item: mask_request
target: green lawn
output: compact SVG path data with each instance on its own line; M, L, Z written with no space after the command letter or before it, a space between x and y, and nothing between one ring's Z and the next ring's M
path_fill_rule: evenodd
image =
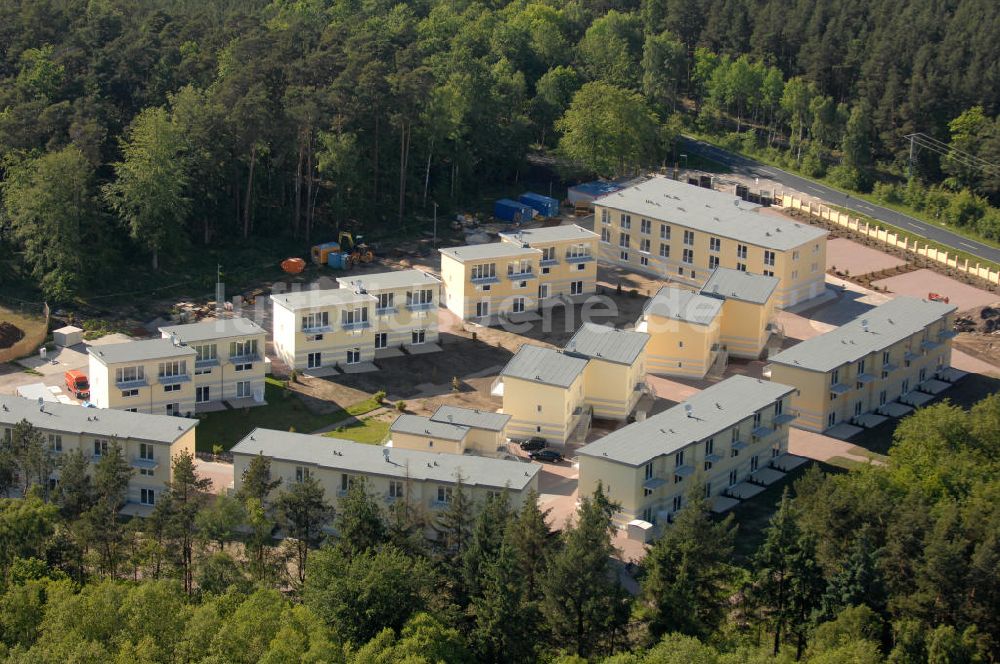
M367 444L380 445L388 438L391 423L374 417L362 418L355 422L340 429L323 434L328 437L338 438Z
M309 433L349 417L364 414L379 407L378 402L372 397L342 410L323 415L318 415L310 411L294 393L286 392L282 381L267 377L265 387L265 397L267 405L245 409L220 411L203 415L197 429L196 446L199 451L211 452L216 444L221 445L227 451L256 427L287 431L293 428L298 432Z

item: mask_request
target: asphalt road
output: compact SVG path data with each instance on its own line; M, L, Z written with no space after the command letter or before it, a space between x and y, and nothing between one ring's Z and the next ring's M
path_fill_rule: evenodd
M933 226L902 213L861 200L824 185L722 149L691 137L684 136L681 140L681 150L688 154L696 154L720 163L732 169L734 173L747 177L757 177L770 180L796 190L808 196L813 196L830 204L849 209L914 233L923 237L993 262L1000 263L1000 250L941 228Z

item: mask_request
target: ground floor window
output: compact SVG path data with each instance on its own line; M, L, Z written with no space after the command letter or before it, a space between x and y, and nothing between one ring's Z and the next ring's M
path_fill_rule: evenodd
M307 368L320 368L322 361L321 355L322 356L321 352L315 352L307 354Z
M754 472L758 469L759 463L759 459L758 455L753 455L750 460L750 472Z
M736 484L738 480L738 470L734 469L730 471L728 481L729 479L729 486L732 486Z
M489 316L490 307L488 301L482 301L476 303L476 317L482 318Z
M348 350L346 354L346 364L356 364L361 361L360 350L359 348L354 348Z
M540 284L538 292L538 296L540 299L549 297L549 284Z
M376 333L375 338L374 345L375 349L383 349L387 347L387 333Z
M168 403L165 408L167 415L177 415L180 411L179 404L175 403Z
M643 266L648 266L649 262L648 257L643 255L644 256L640 256L640 264Z
M683 497L679 495L673 497L672 502L672 511L675 512L679 511L683 505Z
M832 412L828 414L827 421L827 426L830 427L834 426L836 422L836 412Z
M144 505L155 505L155 492L153 489L143 488L140 491L140 503Z
M201 386L196 388L196 403L205 403L210 401L210 386Z
M583 293L583 281L575 281L570 283L570 291L571 295L578 295Z
M513 299L512 306L512 313L523 313L525 309L525 302L523 297L517 297Z
M629 259L629 253L626 251L621 251L620 254L620 260L624 261L628 261Z
M413 330L411 334L411 344L416 345L424 344L425 342L426 333L425 330Z
M252 396L251 387L250 381L240 381L236 383L236 398L248 398Z

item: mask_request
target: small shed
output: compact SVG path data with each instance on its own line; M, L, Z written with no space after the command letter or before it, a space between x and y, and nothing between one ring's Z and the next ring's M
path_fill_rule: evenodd
M519 198L520 202L531 207L542 217L551 217L558 216L560 212L560 208L559 201L553 198L532 192L523 193Z
M648 543L652 539L654 531L654 525L642 519L634 519L627 524L627 533L628 539Z
M518 223L532 219L535 213L533 208L520 202L509 199L501 199L496 201L494 208L494 217L500 220Z
M604 181L594 181L578 184L573 186L568 189L568 199L574 205L581 203L592 205L596 199L618 191L624 188L619 185L612 182Z
M53 339L56 346L65 347L76 345L83 342L83 330L75 326L65 326L53 331Z

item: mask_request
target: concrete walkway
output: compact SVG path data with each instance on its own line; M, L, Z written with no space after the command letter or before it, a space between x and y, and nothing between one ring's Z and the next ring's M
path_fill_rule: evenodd
M818 461L825 462L837 457L844 458L862 463L868 463L870 457L854 453L857 448L854 444L819 434L792 427L789 436L789 453ZM877 459L873 459L873 463L879 466L882 462Z

